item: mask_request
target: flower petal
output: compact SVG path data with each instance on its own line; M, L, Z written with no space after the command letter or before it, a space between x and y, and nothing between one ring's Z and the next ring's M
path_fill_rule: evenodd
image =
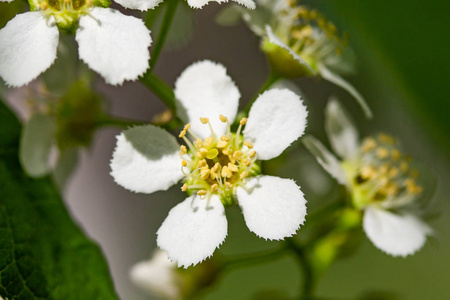
M116 145L110 165L111 167L111 174L118 184L134 192L148 193L152 193L159 190L166 190L178 181L183 177L181 170L181 159L179 155L179 146L175 138L163 129L150 125L131 128L118 135Z
M119 11L107 8L102 8L94 7L89 15L86 15L80 18L80 25L76 33L76 39L79 45L79 56L90 68L102 75L107 83L114 85L121 84L126 80L135 80L148 69L150 55L148 49L152 42L149 31L141 19L130 16L123 15Z
M339 161L333 154L328 151L322 143L312 136L307 135L302 140L307 149L314 155L320 165L334 178L341 184L345 185L350 186L350 184L347 179L345 171L342 167Z
M237 3L242 5L249 9L255 9L256 7L256 5L254 1L252 0L233 0L234 2L238 2Z
M8 22L6 26L0 30L0 75L8 85L15 87L21 86L27 84L51 66L56 58L57 48L59 37L59 30L55 25L53 16L48 19L44 18L40 12L27 12L18 15Z
M184 281L180 273L177 273L176 264L170 261L164 251L159 250L155 250L153 255L150 260L140 262L134 265L130 271L130 277L133 283L149 293L151 295L166 299L179 299L182 297L181 290Z
M205 5L212 1L219 3L224 3L229 1L227 0L187 0L188 3L191 7L196 8L201 8ZM253 0L232 0L234 1L242 5L243 5L249 9L254 9L257 7L256 6Z
M117 3L121 5L126 8L133 9L142 10L140 11L145 11L149 9L153 9L165 0L113 0Z
M363 220L363 227L368 237L376 247L393 256L406 256L412 254L421 248L424 244L426 240L426 235L430 234L432 231L428 226L415 216L411 214L395 214L385 210L373 207L366 208Z
M374 117L370 108L363 97L353 86L338 75L330 70L321 63L319 66L319 72L322 77L326 80L342 88L354 97L362 109L368 119Z
M306 127L306 123L307 111L300 97L288 89L272 89L259 96L251 108L246 126L244 132L244 137L252 142L258 155L258 159L267 160L278 156L293 142L303 135Z
M160 248L166 251L170 259L177 262L179 267L183 266L186 268L191 265L195 265L199 263L212 255L215 250L224 240L227 234L227 221L223 204L217 196L213 195L209 200L203 199L196 195L188 198L173 208L157 232L157 243Z
M239 204L242 210L247 227L257 235L263 238L273 240L280 240L294 235L301 225L304 223L306 214L306 201L303 194L300 189L293 180L270 176L260 176L249 179L245 188L239 187L236 192Z
M181 120L191 123L191 130L202 138L210 136L210 131L209 126L201 123L199 117L208 117L215 132L219 136L225 133L227 127L226 124L220 121L219 116L221 114L227 117L230 123L234 122L237 112L240 94L238 89L232 80L226 73L225 67L220 64L205 60L193 64L184 70L176 82L175 86L175 90L177 113Z
M331 99L328 103L325 112L325 127L333 150L344 159L352 159L357 154L359 143L359 133L349 118L347 113L340 103L336 99Z

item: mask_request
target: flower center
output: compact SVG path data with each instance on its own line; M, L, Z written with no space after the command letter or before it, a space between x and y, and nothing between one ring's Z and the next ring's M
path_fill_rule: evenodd
M79 18L83 15L88 14L92 6L91 0L44 0L39 2L39 6L38 8L44 16L52 16L54 17L59 28L66 31L73 31L77 25Z
M278 27L277 33L282 37L289 47L307 62L313 69L317 69L317 63L329 56L340 56L344 47L346 46L347 41L346 37L339 37L336 26L322 15L316 10L311 10L303 6L297 6L294 2L290 2L290 7L281 13L284 17L280 18L281 22Z
M419 176L419 172L410 166L411 158L407 155L402 154L397 148L395 138L381 133L375 138L370 137L365 139L360 145L358 161L355 168L350 168L344 164L352 182L353 198L355 205L361 208L370 203L382 202L389 205L404 205L415 199L417 196L423 192L423 187L417 184L417 180Z
M215 134L212 128L208 118L200 118L201 122L210 128L211 132L210 136L204 139L198 138L195 134L190 131L190 124L187 124L181 132L179 136L185 140L188 148L184 145L180 147L180 154L182 158L182 171L185 175L184 184L181 189L189 194L196 193L202 197L209 197L213 194L218 195L224 205L229 206L235 204L234 193L236 187L244 185L248 177L259 174L260 168L256 162L257 156L252 144L248 141L243 139L241 131L247 120L246 118L241 119L239 126L235 134L230 131L230 124L225 116L220 115L220 120L228 125L226 134L220 137ZM194 138L190 141L186 136L187 132Z

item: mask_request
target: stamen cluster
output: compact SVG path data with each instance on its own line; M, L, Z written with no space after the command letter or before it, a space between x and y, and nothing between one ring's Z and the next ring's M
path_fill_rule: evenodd
M71 31L75 25L77 25L79 19L82 15L89 14L89 12L92 7L92 0L44 0L42 1L38 1L38 6L36 10L40 10L44 16L53 16L55 19L58 26L61 30Z
M179 137L184 139L188 148L183 145L180 148L180 154L182 158L182 171L185 175L184 184L181 190L191 194L195 192L200 196L205 197L210 197L213 193L219 196L223 204L228 206L235 204L234 191L236 187L244 185L247 177L259 174L260 170L259 165L255 163L257 159L257 155L251 143L243 138L241 134L242 128L248 122L246 118L241 119L237 132L232 134L228 120L225 116L220 115L220 120L227 124L227 133L219 137L215 133L212 128L208 118L199 118L202 123L209 126L211 132L210 136L203 139L198 138L194 133L190 131L190 123L186 124ZM194 138L191 142L186 136L187 132Z
M417 180L419 176L419 172L410 166L411 158L407 155L402 154L398 149L394 138L385 134L380 134L375 138L371 137L364 139L360 146L359 153L360 153L359 162L355 172L351 173L351 180L354 190L354 200L357 205L364 205L375 202L381 202L410 201L423 192L423 187L417 184Z
M337 30L336 26L322 15L316 10L311 10L304 6L299 6L292 1L288 1L290 6L281 14L285 17L281 18L282 22L279 27L282 32L277 32L279 36L285 36L285 41L290 48L313 66L315 62L322 60L329 56L334 55L340 56L344 47L346 47L348 40L347 36L340 37Z

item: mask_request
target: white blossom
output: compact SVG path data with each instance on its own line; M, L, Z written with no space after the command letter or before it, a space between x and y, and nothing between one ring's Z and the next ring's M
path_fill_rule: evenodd
M178 117L187 123L179 137L184 139L186 145L179 146L172 135L152 125L131 128L119 135L111 163L112 175L117 183L132 191L148 193L166 189L182 179L184 183L182 188L189 196L171 210L157 233L157 245L167 253L170 259L185 267L196 264L211 256L227 235L227 220L225 216L225 207L238 203L241 208L248 228L257 235L266 239L279 240L294 235L304 221L306 213L306 202L300 189L293 180L261 175L258 160L267 160L278 156L293 142L304 134L307 112L299 96L288 90L278 89L269 90L259 96L252 106L248 118L240 119L237 132L231 132L231 125L236 117L240 93L222 65L207 61L201 61L190 66L179 77L175 85L175 91Z
M412 167L409 157L399 151L394 138L382 133L375 137L369 137L359 142L359 133L348 118L346 113L336 100L331 100L326 109L326 128L330 141L331 146L341 159L337 158L330 152L317 140L310 136L303 138L305 144L325 170L341 184L345 185L351 195L355 208L364 211L363 228L367 236L377 248L393 256L406 256L414 253L422 247L426 240L426 236L432 233L431 228L426 224L410 209L411 205L421 197L424 188L418 183L419 172Z
M126 80L135 80L146 72L149 66L149 48L152 42L149 31L141 19L121 14L118 10L94 6L90 0L75 1L48 2L44 0L37 0L32 2L33 11L20 14L13 18L0 32L0 75L9 86L17 87L27 84L51 66L56 58L59 35L59 30L74 31L79 47L80 58L92 69L104 77L107 83L115 85L121 84Z

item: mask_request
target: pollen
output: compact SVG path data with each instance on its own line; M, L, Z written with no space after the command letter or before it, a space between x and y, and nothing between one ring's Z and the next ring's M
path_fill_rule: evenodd
M247 118L242 118L240 121L240 125L243 126L247 123Z
M248 142L250 141L245 140L244 143L244 145L248 147L250 149L254 148L253 147L252 143Z
M187 162L184 160L181 162L183 167L186 167L187 166Z
M181 189L184 193L185 192L188 190L188 185L185 183L184 183Z
M199 196L205 196L207 193L207 191L205 190L198 190L197 193Z
M209 120L208 118L200 118L201 123L206 124L210 121Z
M48 2L42 2L40 5L40 9L42 10L46 10L48 7Z
M184 155L187 154L187 150L186 146L182 145L180 147L180 155Z

